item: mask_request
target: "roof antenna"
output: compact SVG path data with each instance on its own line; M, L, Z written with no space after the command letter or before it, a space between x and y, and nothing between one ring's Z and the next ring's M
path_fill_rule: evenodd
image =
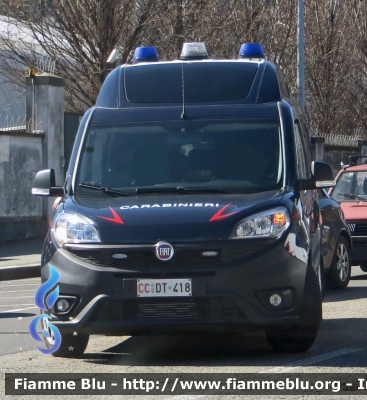
M185 112L185 95L184 78L184 65L182 62L182 97L183 105L182 110L181 119L187 119L187 114Z

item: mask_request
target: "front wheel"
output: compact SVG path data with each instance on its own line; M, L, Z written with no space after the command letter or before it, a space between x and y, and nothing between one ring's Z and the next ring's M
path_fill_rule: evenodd
M304 291L299 323L294 327L286 329L271 329L265 331L266 337L269 343L275 351L284 352L303 352L309 349L313 344L317 336L322 318L322 300L319 279L312 267L309 265L307 269Z
M349 283L351 272L351 255L350 245L344 237L341 236L338 238L329 272L326 277L326 284L327 288L334 289L345 289Z
M360 265L360 269L364 272L367 272L367 262L362 262Z

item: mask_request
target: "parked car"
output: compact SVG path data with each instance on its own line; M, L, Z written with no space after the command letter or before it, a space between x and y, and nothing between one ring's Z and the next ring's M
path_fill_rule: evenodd
M330 192L331 198L339 202L345 216L345 219L351 233L353 247L352 252L352 265L359 265L363 272L367 272L367 164L356 164L359 157L351 157L351 161L350 165L344 166L338 174L336 178L336 186Z
M324 270L325 284L327 288L342 289L346 288L349 282L351 273L351 260L352 242L350 233L344 217L343 211L338 202L331 198L325 189L319 189L319 205L322 217L321 234L321 252Z

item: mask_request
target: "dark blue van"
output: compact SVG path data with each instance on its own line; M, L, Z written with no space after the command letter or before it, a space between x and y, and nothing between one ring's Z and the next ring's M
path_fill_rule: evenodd
M40 171L35 178L32 194L60 197L44 246L42 258L42 282L48 281L51 266L59 272L59 293L54 305L48 310L52 322L61 332L62 342L54 356L74 357L84 352L90 335L189 334L196 332L240 332L263 329L269 342L276 351L305 352L316 339L322 317L320 258L320 215L316 189L334 185L333 174L329 165L311 160L310 140L301 111L292 99L282 75L274 64L264 59L260 44L244 44L237 60L209 60L204 43L185 44L180 60L159 62L154 48L138 48L135 64L118 66L109 74L101 89L96 105L86 112L80 124L64 186L56 186L53 169ZM54 340L51 332L44 338L50 348Z

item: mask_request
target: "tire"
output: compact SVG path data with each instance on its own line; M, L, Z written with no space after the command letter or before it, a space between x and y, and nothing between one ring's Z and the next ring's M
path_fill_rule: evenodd
M367 272L367 262L361 262L360 267L360 268L363 272Z
M274 350L280 352L303 352L308 350L313 344L316 339L322 318L322 300L319 279L312 267L308 264L303 297L303 301L301 306L300 319L298 324L292 328L284 329L274 329L266 330L265 333L267 340Z
M51 354L55 357L72 358L77 358L83 354L88 344L89 339L89 335L85 335L77 334L78 335L70 334L62 334L61 340L61 344L59 348ZM47 348L51 348L54 343L53 334L51 330L46 328L49 334L49 338L43 334L42 335ZM42 327L45 328L43 324L42 323Z
M340 236L337 241L335 248L333 257L329 272L326 277L326 287L329 289L345 289L348 285L350 280L351 272L351 253L350 246L346 239L342 236Z

